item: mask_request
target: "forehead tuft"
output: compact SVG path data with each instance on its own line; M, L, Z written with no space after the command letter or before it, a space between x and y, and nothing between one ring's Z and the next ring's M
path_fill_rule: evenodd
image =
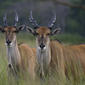
M12 26L7 26L9 27L5 27L6 32L7 30L14 31L16 30L16 28Z
M37 29L37 33L41 34L45 34L50 33L50 29L47 27L41 27Z

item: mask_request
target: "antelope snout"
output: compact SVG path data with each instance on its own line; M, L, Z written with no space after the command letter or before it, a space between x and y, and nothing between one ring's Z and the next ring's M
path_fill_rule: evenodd
M9 40L6 41L7 45L10 45L11 41Z
M7 65L9 66L7 67L12 68L12 65L10 64Z
M43 50L45 46L42 42L40 45L41 50L42 48Z

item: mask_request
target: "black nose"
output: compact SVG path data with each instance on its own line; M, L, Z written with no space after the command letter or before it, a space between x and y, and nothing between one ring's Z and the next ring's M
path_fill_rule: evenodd
M11 68L12 67L11 64L8 64L8 67Z
M43 44L41 44L40 47L42 49L46 46Z
M8 40L6 42L9 46L11 42L12 41Z

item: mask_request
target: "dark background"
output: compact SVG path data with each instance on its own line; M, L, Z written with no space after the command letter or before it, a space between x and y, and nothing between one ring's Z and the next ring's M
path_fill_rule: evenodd
M38 24L46 26L48 26L49 21L50 21L53 16L54 12L56 13L57 17L57 18L56 22L53 28L60 27L62 28L62 33L65 33L78 34L84 37L85 35L85 10L81 8L70 7L68 6L62 5L56 2L58 0L0 0L0 25L3 25L3 17L6 12L8 14L7 18L9 25L13 25L14 23L15 9L18 13L19 19L19 24L22 24L27 23L30 27L31 25L28 20L29 14L31 9L33 11L33 15L36 20L37 20ZM85 0L60 0L58 1L69 2L70 4L79 5L83 5L85 4Z

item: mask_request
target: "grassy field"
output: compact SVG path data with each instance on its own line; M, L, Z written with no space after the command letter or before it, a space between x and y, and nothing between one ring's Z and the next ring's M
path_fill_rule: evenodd
M4 34L0 34L0 85L9 85L7 73L7 61L6 52L5 43L5 39ZM18 85L75 85L75 82L73 82L73 79L69 80L67 80L65 81L60 78L57 77L57 75L50 78L51 79L46 78L46 80L44 82L37 79L36 81L30 81L29 79L26 81L25 81L21 78L19 81ZM62 43L69 44L74 44L85 43L85 39L82 37L76 34L75 35L67 34L60 34L62 35L58 35L51 38L53 39L57 39L61 41ZM34 37L31 35L27 33L21 33L17 34L17 39L19 43L22 42L28 43L31 47L35 47L35 37ZM85 80L83 79L81 79L76 85L85 85ZM15 80L12 84L12 85L16 85L16 81Z

